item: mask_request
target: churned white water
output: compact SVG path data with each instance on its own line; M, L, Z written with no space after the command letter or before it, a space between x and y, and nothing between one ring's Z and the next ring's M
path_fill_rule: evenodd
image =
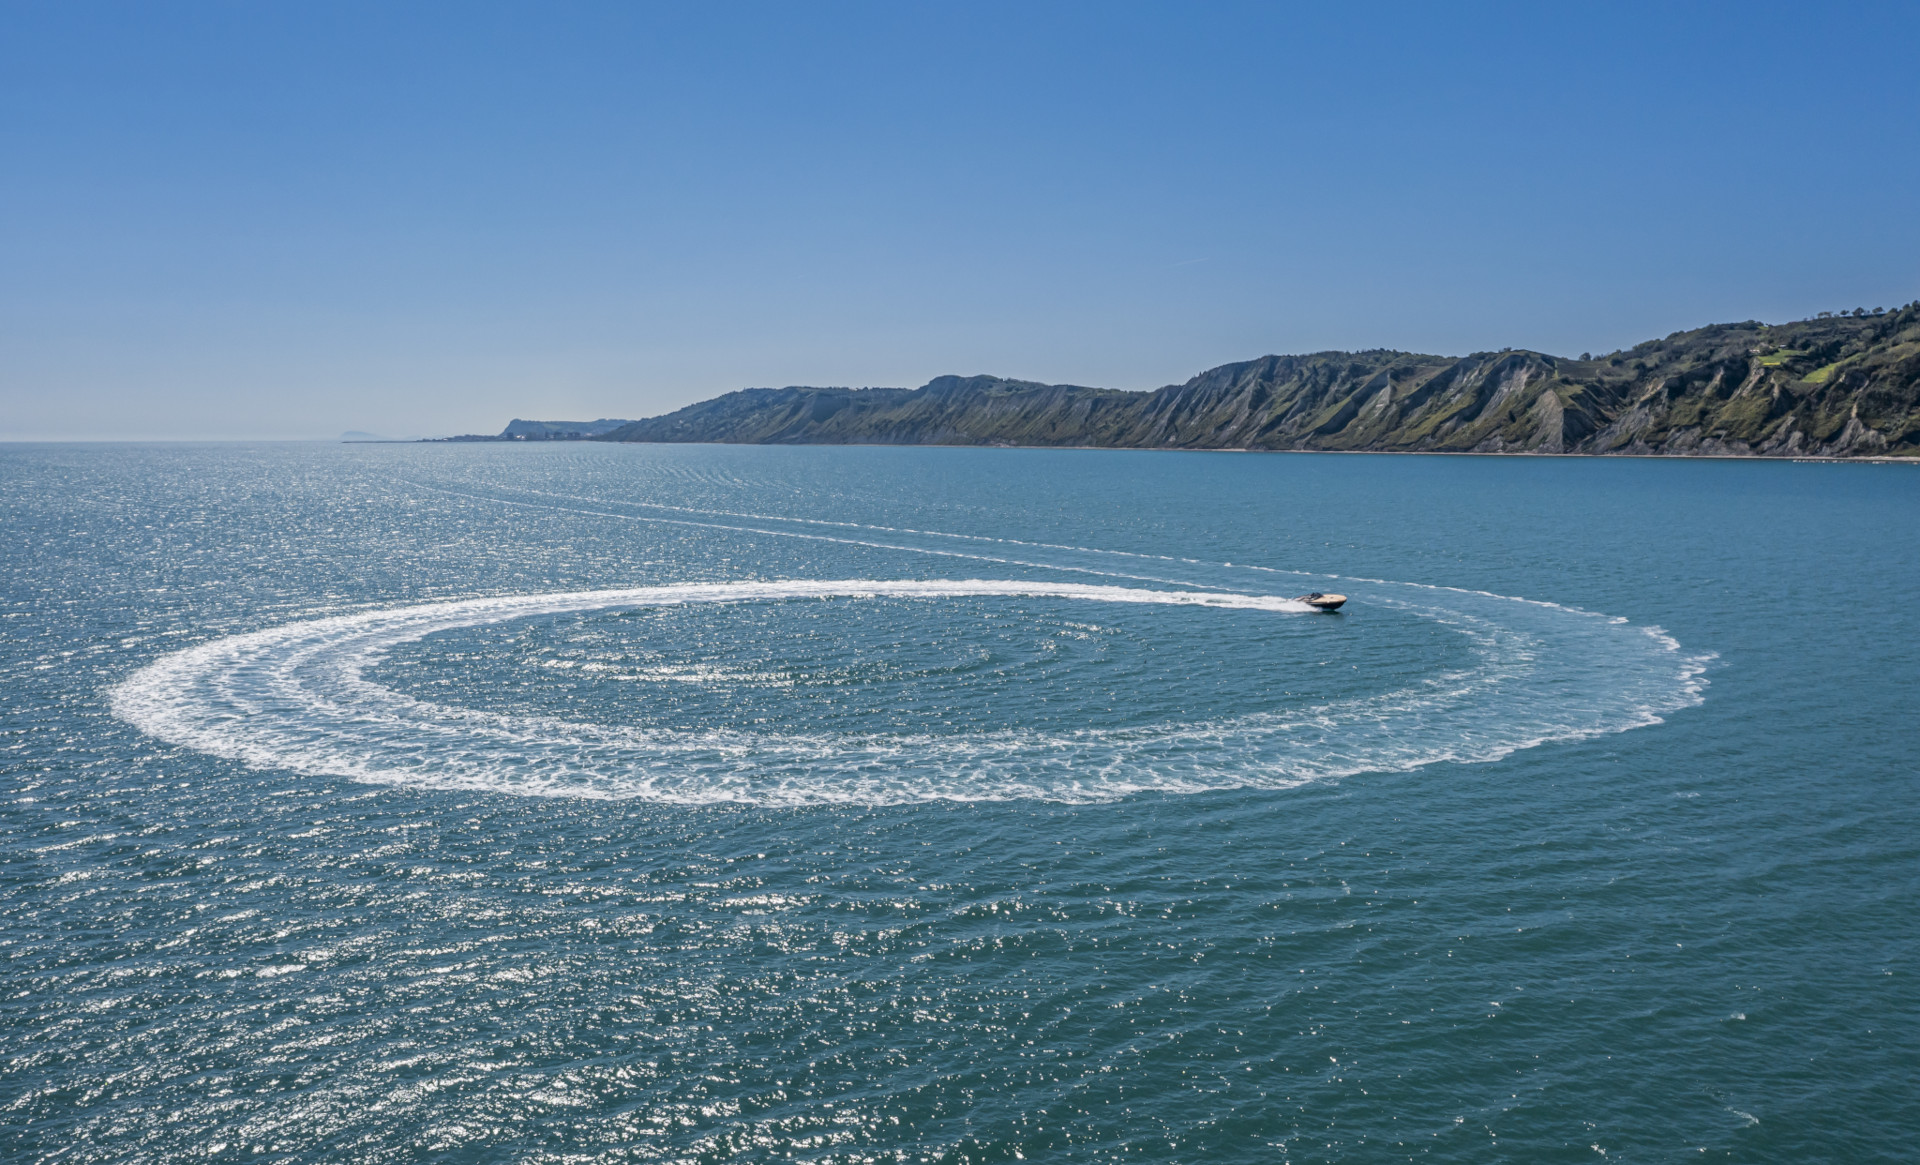
M1045 599L1206 609L1228 619L1323 618L1304 603L1280 596L1010 580L850 580L728 582L489 597L359 612L230 636L162 657L117 686L111 704L120 716L161 740L253 765L399 785L689 803L732 801L767 805L1009 799L1101 800L1144 791L1189 792L1238 787L1279 787L1371 771L1404 770L1443 761L1488 761L1542 743L1634 728L1699 699L1702 663L1661 632L1551 604L1425 587L1419 603L1380 592L1370 600L1440 624L1467 641L1473 662L1390 689L1230 716L1069 730L776 732L613 724L486 710L427 700L375 682L365 674L395 648L451 629L615 609L847 599Z

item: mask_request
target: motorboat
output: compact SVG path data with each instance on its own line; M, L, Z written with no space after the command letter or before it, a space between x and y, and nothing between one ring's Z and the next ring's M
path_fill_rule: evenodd
M1293 601L1305 603L1322 612L1335 612L1348 600L1346 596L1339 594L1325 594L1318 592L1313 592L1297 597Z

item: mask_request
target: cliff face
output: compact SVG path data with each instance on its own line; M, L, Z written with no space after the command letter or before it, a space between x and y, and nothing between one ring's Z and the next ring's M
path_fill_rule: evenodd
M600 440L672 442L1004 445L1148 448L1855 456L1920 454L1920 303L1895 312L1768 325L1753 323L1709 326L1599 358L1574 360L1521 350L1447 358L1384 350L1269 357L1212 369L1181 385L1141 393L980 377L940 377L920 389L785 388L745 390L616 429Z

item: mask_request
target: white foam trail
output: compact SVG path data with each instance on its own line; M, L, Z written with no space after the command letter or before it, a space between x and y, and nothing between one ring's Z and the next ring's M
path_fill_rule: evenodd
M1478 596L1602 618L1618 618L1559 603L1468 588L1240 563L1216 562L1192 558L943 531L713 509L634 500L617 501L518 487L513 492L598 506L623 506L764 522L840 528L1054 550L1086 554L1258 572L1268 574L1364 583L1412 590ZM833 543L1124 579L1184 586L1210 586L1192 580L1114 572L1076 566L784 530L748 527L580 508L465 491L400 478L409 485L450 496L516 507L546 508L572 513L650 523L689 526Z
M1062 550L1170 562L1202 563L1197 560L1166 555L1102 549L1018 539L835 520L785 516L685 506L634 500L614 502L586 496L565 494L517 486L515 491L541 497L599 505L614 504L673 512L759 521L784 522L803 525L862 530L892 534L903 534L1046 549ZM483 500L501 501L505 499L486 495L465 493L423 483L408 481L418 487ZM1303 574L1307 572L1282 572Z
M764 535L976 561L1122 579L1185 586L1207 586L1186 580L1099 570L1082 567L812 533L731 525L705 521L630 514L605 509L595 510L463 491L409 480L409 485L441 494L514 507L550 509L568 513L631 521ZM843 527L979 541L1145 558L1161 557L1050 544L858 524L706 510L644 502L612 502L524 489L519 492L603 506L623 505L720 516L734 516L753 520Z
M1025 597L1303 614L1312 608L1276 596L979 579L732 582L481 598L365 612L285 625L217 640L163 657L132 675L110 693L115 713L162 740L260 767L410 786L689 803L729 801L775 805L1005 799L1103 800L1143 791L1184 792L1247 786L1278 788L1316 779L1458 761L1491 761L1521 748L1657 723L1664 712L1699 702L1704 663L1662 633L1556 610L1542 613L1554 626L1521 630L1461 609L1424 608L1389 598L1381 603L1445 623L1468 638L1478 662L1403 689L1343 702L1280 709L1227 719L1125 730L841 735L638 729L460 708L418 700L367 679L365 673L396 646L441 631L535 616L639 607L846 597L924 599Z

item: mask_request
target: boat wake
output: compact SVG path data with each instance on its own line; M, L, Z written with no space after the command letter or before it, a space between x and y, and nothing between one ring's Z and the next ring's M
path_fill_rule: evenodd
M437 633L542 616L700 604L772 603L814 599L1039 599L1204 608L1235 618L1313 613L1307 603L1270 595L1034 581L853 579L732 582L489 597L368 611L283 625L216 640L163 657L130 676L110 692L117 715L160 740L257 767L415 787L683 803L884 804L934 800L1107 800L1144 792L1185 793L1241 787L1279 788L1366 772L1406 770L1442 762L1490 762L1522 748L1637 728L1702 699L1705 662L1658 629L1539 601L1373 580L1364 601L1432 621L1465 638L1471 662L1386 692L1216 719L1115 729L839 734L629 727L459 707L416 698L367 677L393 649Z

